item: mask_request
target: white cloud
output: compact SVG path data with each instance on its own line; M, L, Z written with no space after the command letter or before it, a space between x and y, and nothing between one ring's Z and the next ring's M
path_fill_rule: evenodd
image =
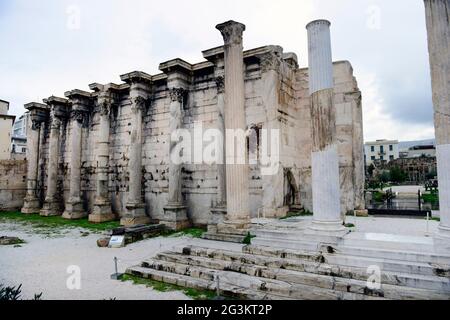
M380 139L391 139L403 141L418 140L428 139L434 136L434 128L426 124L417 124L403 123L392 118L391 115L385 112L384 107L385 102L379 88L379 81L376 75L362 72L358 77L360 90L363 92L363 108L365 141L372 141Z

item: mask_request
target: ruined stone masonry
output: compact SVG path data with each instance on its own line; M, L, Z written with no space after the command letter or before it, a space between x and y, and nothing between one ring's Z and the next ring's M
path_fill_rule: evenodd
M224 45L203 51L204 61L192 64L180 59L174 59L160 64L161 73L153 75L138 71L120 76L122 83L90 84L90 91L74 90L66 92L65 98L52 97L45 99L43 103L31 103L24 106L30 111L32 120L29 131L27 190L22 211L44 215L61 215L69 219L88 217L93 223L121 219L122 224L131 225L159 221L174 229L184 228L189 225L209 225L224 229L245 227L252 216L281 217L294 207L313 211L312 152L327 147L315 139L318 119L311 109L311 100L321 99L314 95L310 96L310 77L308 68L300 68L295 53L284 53L280 46L267 46L243 51L244 25L231 21L217 26L224 39ZM339 165L339 170L340 210L336 211L342 215L350 211L364 209L363 188L364 183L363 142L361 95L350 62L340 61L330 65L326 101L334 103L335 123L333 143ZM247 158L262 153L261 136L263 129L279 129L279 171L273 175L262 175L260 164L230 165L214 164L172 163L169 157L178 144L171 141L171 134L177 129L187 129L193 134L194 128L200 122L204 131L214 128L225 134L226 129L252 129L256 134L256 143L247 145ZM191 149L182 152L194 153Z

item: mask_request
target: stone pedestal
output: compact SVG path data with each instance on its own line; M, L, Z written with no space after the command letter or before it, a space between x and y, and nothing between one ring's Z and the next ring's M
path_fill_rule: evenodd
M210 220L209 218L208 224L207 233L213 233L213 234L218 232L218 225L223 223L224 222L226 217L227 209L226 207L215 207L211 209Z
M71 127L72 125L71 135L72 139L70 149L71 147L70 170L70 193L68 201L66 202L65 211L62 218L75 220L76 219L80 219L88 216L87 212L84 209L83 203L81 199L81 157L82 135L81 133L84 115L82 111L74 109L71 113ZM77 106L77 104L73 104L73 108Z
M434 111L434 119L436 138L436 151L439 188L440 211L441 219L436 240L440 247L450 251L450 140L450 22L450 1L446 0L425 0L426 21L428 34L428 43L430 60Z
M333 99L333 86L334 88L330 32L330 22L325 20L317 20L307 24L309 51L309 89L311 97L312 138L313 142L312 163L313 214L313 223L305 233L327 236L342 236L348 232L344 226L341 215L340 192L339 162L336 138L336 112Z
M177 204L173 205L169 204L164 207L164 219L160 223L166 226L168 229L176 231L182 230L190 227L191 224L187 216L187 209L185 206Z
M98 143L96 152L97 166L96 175L97 173L96 182L96 195L93 210L89 217L89 222L98 223L116 220L116 215L113 214L111 208L111 204L109 192L109 152L110 114L113 101L108 90L105 90L100 93L98 100L100 111L100 125L98 139Z
M245 25L233 21L229 21L216 26L223 36L224 42L225 84L225 130L232 133L241 130L246 131L245 98L243 47L242 35L245 29ZM248 232L250 221L249 198L249 166L246 158L244 164L240 163L239 154L243 150L232 151L235 145L234 141L226 140L226 188L227 210L226 221L218 225L218 232L240 234Z

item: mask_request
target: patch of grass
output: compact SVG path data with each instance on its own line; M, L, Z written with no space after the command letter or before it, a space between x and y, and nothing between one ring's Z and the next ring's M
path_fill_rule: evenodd
M206 231L206 229L200 228L190 228L180 231L166 231L162 233L161 232L161 236L166 237L177 237L188 236L194 238L201 238L202 236Z
M283 220L291 218L298 217L313 216L313 213L307 210L306 211L300 212L288 212L286 216L279 219L282 220Z
M372 193L372 197L373 201L379 202L383 202L385 199L385 194L381 192L377 191Z
M355 228L355 225L351 223L348 223L344 225L346 226L344 227L349 228Z
M40 229L41 233L48 234L61 233L54 229L81 228L95 232L99 232L113 229L119 227L120 223L117 221L95 224L88 221L88 219L72 220L63 219L61 216L43 217L37 214L30 215L26 215L19 212L0 212L0 222L10 222L12 221L31 225L33 228Z
M442 220L438 217L432 217L431 216L430 221L435 221L439 222ZM426 220L428 218L425 217L424 219Z
M250 234L250 233L249 231L243 241L243 244L250 245L253 238L257 237L255 236Z
M130 281L137 285L144 285L155 290L156 291L161 292L180 291L195 300L213 300L216 296L216 292L209 290L201 290L183 287L158 281L153 280L125 274L121 278L122 282Z

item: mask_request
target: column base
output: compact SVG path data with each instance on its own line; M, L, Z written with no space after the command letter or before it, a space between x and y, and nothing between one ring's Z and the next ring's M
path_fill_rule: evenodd
M39 214L41 210L40 205L40 201L36 198L25 198L24 201L24 205L21 211L24 214Z
M217 225L224 222L226 217L227 210L226 205L222 206L218 206L213 208L211 208L211 212L209 221L208 222L207 233L217 233Z
M434 237L434 242L436 252L450 254L450 228L445 226L439 225L438 230Z
M145 204L141 203L138 204L134 203L132 204L130 203L126 205L126 207L128 209L128 213L124 216L121 218L120 223L121 225L126 227L130 227L138 225L150 224L152 222L151 221L150 217L146 216L145 211Z
M117 220L116 215L112 213L109 213L105 214L90 214L88 217L89 222L94 223L101 223L113 221Z
M96 223L100 223L112 221L118 220L116 215L112 213L111 207L111 203L107 200L103 199L96 199L94 205L92 212L89 216L88 218L89 222Z
M191 224L187 216L187 208L180 204L168 204L164 209L164 218L159 222L166 226L170 230L177 231L189 228Z
M49 199L51 200L45 200L44 205L40 212L40 215L43 216L49 217L50 216L61 216L62 214L61 206L60 202L54 199Z
M84 218L88 216L83 207L83 203L80 201L72 201L74 202L70 202L66 203L66 207L65 211L62 216L63 218L71 220L75 220Z
M305 234L308 235L331 236L329 237L342 237L350 232L344 225L342 221L323 221L313 220L310 226L305 230Z
M244 219L240 220L230 220L222 222L217 225L217 229L218 233L223 234L235 235L246 236L248 233L250 229L250 225L251 223L250 219Z
M357 217L369 217L369 211L365 209L363 210L356 210L355 208L354 213Z

